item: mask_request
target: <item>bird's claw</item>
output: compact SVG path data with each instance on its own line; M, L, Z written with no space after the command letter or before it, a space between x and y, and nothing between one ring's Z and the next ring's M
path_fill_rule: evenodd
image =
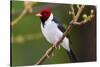
M57 47L58 46L54 45L55 49L57 49Z
M58 47L60 51L61 47L61 46L59 45Z
M55 49L57 49L56 42L56 41L52 44L54 44Z

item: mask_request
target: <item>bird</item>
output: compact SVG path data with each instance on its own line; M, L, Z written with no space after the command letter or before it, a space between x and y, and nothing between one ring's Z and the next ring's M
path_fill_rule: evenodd
M36 13L36 17L37 16L40 18L41 22L41 30L46 40L51 44L53 44L57 42L62 36L65 31L65 28L64 27L58 19L56 18L51 10L52 9L46 8L40 11L41 12ZM72 63L73 62L77 62L77 59L75 55L70 47L69 43L70 45L70 37L68 36L66 36L63 40L61 44L62 47L66 49L64 50L66 50L69 57Z

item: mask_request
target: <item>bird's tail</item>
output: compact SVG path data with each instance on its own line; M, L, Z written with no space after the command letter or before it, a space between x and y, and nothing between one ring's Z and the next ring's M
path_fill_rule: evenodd
M78 60L74 53L73 52L71 48L70 51L67 51L69 57L72 63L73 62L78 62Z

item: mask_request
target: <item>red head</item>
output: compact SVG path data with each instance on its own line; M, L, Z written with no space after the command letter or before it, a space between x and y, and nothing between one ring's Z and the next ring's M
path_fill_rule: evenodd
M39 16L42 22L44 22L49 18L51 13L50 9L44 9L39 13L35 15L38 16Z

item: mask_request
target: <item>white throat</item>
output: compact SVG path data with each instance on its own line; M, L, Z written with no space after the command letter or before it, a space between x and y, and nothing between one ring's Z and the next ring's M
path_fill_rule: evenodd
M53 18L53 14L51 12L50 17L45 21L51 21Z

